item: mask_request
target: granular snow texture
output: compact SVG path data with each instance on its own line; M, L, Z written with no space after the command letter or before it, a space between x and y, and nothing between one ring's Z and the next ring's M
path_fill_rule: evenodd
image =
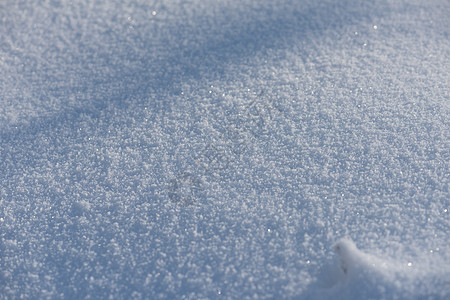
M210 0L130 1L27 1L3 0L0 9L0 299L450 299L450 195L449 191L450 133L450 2L446 0L376 1L350 0L214 1Z

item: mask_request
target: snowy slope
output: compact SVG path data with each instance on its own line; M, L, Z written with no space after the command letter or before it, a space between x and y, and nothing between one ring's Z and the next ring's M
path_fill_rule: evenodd
M22 1L4 0L0 4L0 299L218 299L278 298L285 299L450 299L450 195L449 191L450 131L450 4L447 0L375 1L349 0L216 1L208 0L178 1Z

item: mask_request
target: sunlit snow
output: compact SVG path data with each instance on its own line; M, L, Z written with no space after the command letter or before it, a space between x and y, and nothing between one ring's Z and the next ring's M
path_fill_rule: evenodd
M0 299L420 299L450 299L450 195L449 191L450 131L450 2L445 0L377 1L350 0L214 1L210 0L130 1L27 1L3 0L0 7Z

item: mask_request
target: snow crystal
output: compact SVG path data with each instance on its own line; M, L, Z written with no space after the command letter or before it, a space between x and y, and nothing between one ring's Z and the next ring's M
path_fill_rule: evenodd
M330 0L236 1L105 1L5 1L0 4L0 206L0 298L50 299L116 298L123 299L243 299L254 298L303 299L446 299L450 298L449 143L450 46L449 1Z

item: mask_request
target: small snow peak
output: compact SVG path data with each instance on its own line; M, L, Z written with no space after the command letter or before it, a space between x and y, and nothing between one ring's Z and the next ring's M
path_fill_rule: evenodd
M338 253L339 257L339 261L340 267L345 274L351 271L358 263L360 255L360 252L352 240L348 239L341 239L333 246L334 250Z

